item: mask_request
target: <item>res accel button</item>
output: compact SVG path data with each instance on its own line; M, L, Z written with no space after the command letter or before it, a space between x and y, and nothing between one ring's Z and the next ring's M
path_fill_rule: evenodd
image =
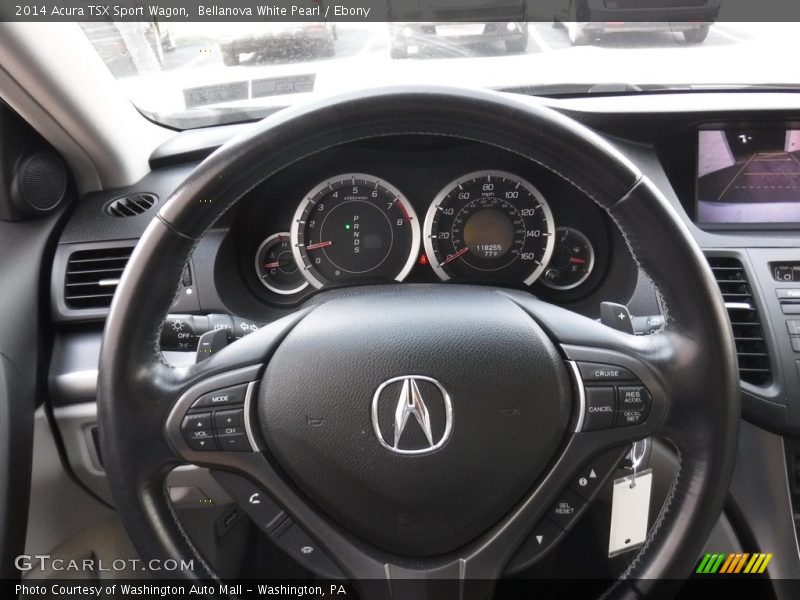
M647 390L644 386L621 386L618 388L619 400L619 411L631 409L638 410L647 410L650 405L650 396Z
M615 391L613 387L585 387L585 393L586 403L583 427L582 431L593 431L613 427L615 414Z

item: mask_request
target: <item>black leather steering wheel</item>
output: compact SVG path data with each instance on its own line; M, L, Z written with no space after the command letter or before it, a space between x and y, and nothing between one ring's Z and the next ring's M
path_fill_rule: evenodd
M674 210L650 181L606 141L567 117L514 96L482 91L415 87L355 93L276 113L212 154L177 189L145 231L123 275L107 320L100 362L98 410L102 452L115 504L142 559L194 559L195 569L183 575L199 580L217 578L178 524L165 491L165 477L172 468L186 462L242 474L261 486L324 548L367 598L441 598L441 589L424 585L404 586L402 581L444 578L477 582L453 587L455 597L485 598L510 558L580 466L596 453L654 435L670 442L679 456L679 469L664 506L643 545L606 597L638 597L659 594L689 574L721 511L732 471L740 416L736 354L725 308L704 257ZM163 361L158 336L183 269L199 238L250 189L281 169L326 148L382 135L444 135L492 145L531 159L576 186L607 211L626 238L634 257L658 288L667 311L664 331L640 337L624 334L525 293L453 284L375 286L344 293L324 292L296 312L236 342L195 366L178 370ZM450 392L453 414L451 441L432 454L400 457L381 447L370 426L370 403L379 383L404 375L431 376ZM573 366L579 360L624 366L646 385L653 400L647 418L635 426L581 432L584 387ZM178 431L184 414L202 393L238 384L248 385L246 425L252 452L205 452L189 449ZM375 526L401 514L416 528Z

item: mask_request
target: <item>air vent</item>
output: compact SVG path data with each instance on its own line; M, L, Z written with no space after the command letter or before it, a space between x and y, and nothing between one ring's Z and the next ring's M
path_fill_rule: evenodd
M737 258L727 257L708 257L709 262L718 284L727 308L735 340L741 380L756 385L763 385L769 382L771 377L770 361L759 316L749 282L741 262Z
M105 210L107 214L117 217L129 217L142 214L147 211L155 205L158 199L154 194L146 193L137 193L115 199L105 206Z
M66 306L71 309L81 310L109 308L120 278L133 250L130 246L118 247L77 250L69 256L66 269L64 297Z

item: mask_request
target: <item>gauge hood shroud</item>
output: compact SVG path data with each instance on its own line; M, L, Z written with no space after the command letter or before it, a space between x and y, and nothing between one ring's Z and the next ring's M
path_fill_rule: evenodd
M299 487L320 507L363 540L404 557L442 554L466 544L503 517L534 484L555 455L571 414L572 388L563 359L545 333L512 301L492 289L450 286L436 291L427 287L407 286L328 301L302 320L278 347L266 370L259 395L258 418L271 453ZM376 389L386 380L405 375L429 376L440 382L452 398L453 434L442 448L423 455L398 455L380 445L371 422L371 404ZM434 429L441 425L442 416L431 413Z

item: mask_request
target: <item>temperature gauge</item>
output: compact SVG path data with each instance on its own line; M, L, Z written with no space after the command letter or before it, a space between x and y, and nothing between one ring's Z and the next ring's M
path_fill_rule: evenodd
M290 234L286 232L272 235L263 241L259 247L255 259L256 272L260 282L270 290L278 294L287 295L298 293L306 287L308 283L297 266L291 248Z
M542 283L551 288L561 290L569 290L577 287L588 279L594 266L594 249L588 237L578 230L570 227L560 227L556 229L554 252L542 278Z

